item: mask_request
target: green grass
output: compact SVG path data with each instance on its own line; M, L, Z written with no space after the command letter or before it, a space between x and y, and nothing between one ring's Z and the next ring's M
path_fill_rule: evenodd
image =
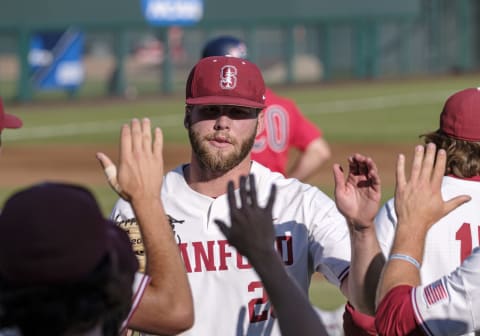
M346 300L345 299L337 287L336 287L325 280L321 280L314 276L314 279L311 283L309 291L309 295L311 303L320 308L326 310L333 310L344 304Z
M10 112L19 115L24 121L24 127L18 131L5 133L5 139L21 143L28 143L41 141L47 143L65 142L78 143L109 143L118 141L119 127L133 118L140 118L147 117L151 118L154 125L161 126L164 132L166 142L179 141L184 141L184 132L180 132L183 128L183 103L179 100L164 100L146 101L140 100L131 102L123 101L108 103L101 102L88 104L50 104L46 107L45 103L38 106L30 105L9 108Z
M296 100L304 113L323 130L327 139L333 142L414 142L419 134L434 129L438 126L438 115L447 96L457 90L467 87L476 86L478 78L474 76L461 76L463 77L437 78L429 80L405 80L394 82L359 82L344 84L282 89L278 92ZM184 100L179 94L173 97L163 97L133 100L134 101L114 100L107 102L96 100L88 101L79 99L60 103L33 103L15 106L7 106L9 111L23 117L25 124L25 128L14 133L6 132L5 140L25 143L42 141L47 142L87 142L92 143L117 141L119 126L134 117L151 117L155 125L163 128L166 142L186 142L186 136L183 127ZM38 137L39 128L45 128L42 137ZM56 135L59 129L64 133Z

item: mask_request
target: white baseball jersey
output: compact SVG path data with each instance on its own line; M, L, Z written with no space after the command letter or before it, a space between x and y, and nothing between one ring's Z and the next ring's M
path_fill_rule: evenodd
M220 335L225 336L248 335L281 335L266 294L258 277L247 260L231 247L215 223L214 219L220 219L230 224L229 209L226 194L216 198L209 197L192 190L187 184L183 174L184 166L180 166L165 176L162 191L162 201L173 228L188 275L194 298L195 320L194 327L183 335ZM338 286L348 273L350 256L350 243L347 225L344 218L338 211L333 201L317 188L300 182L295 179L286 179L281 174L272 172L256 162L252 162L251 173L255 174L259 205L266 205L272 183L277 186L277 195L273 210L273 216L276 233L275 246L282 258L289 272L307 293L313 271L320 271L332 283ZM120 221L132 218L133 213L129 203L119 199L112 214L113 220Z
M480 249L478 246L469 257L452 273L428 285L424 285L413 289L412 294L412 301L416 319L427 335L460 335L475 330L480 330Z
M431 283L455 270L472 252L473 248L479 245L480 235L480 178L460 179L455 177L445 176L442 182L442 196L445 201L459 195L466 194L472 197L471 201L464 204L444 217L431 228L427 235L422 266L420 271L422 284ZM388 257L393 242L397 220L394 207L394 200L390 199L382 208L375 219L378 239L384 255Z

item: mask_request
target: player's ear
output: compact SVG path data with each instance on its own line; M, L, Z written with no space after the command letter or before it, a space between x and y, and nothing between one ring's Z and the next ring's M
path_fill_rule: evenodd
M258 118L257 127L256 136L257 136L263 131L264 127L264 117L265 109L258 111L258 115L257 120Z

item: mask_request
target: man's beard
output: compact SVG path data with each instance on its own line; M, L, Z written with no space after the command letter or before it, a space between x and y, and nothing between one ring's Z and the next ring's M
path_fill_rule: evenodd
M250 136L241 143L240 148L238 148L238 141L227 136L228 141L234 146L234 151L229 154L225 154L220 150L215 150L204 142L214 139L216 135L223 132L217 132L211 135L205 136L202 140L197 132L193 131L192 127L188 127L188 132L191 145L194 153L198 159L201 166L213 172L222 173L228 172L230 170L235 167L248 155L252 148L256 137L256 127Z

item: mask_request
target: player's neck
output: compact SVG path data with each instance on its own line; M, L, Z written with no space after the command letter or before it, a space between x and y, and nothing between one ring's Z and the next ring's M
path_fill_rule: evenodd
M191 161L190 165L185 166L184 171L184 175L188 185L194 190L204 195L215 198L226 193L227 189L227 185L229 181L234 181L235 190L238 186L240 176L250 174L251 160L249 156L248 156L238 165L229 171L220 173L206 169L200 165L195 159Z

